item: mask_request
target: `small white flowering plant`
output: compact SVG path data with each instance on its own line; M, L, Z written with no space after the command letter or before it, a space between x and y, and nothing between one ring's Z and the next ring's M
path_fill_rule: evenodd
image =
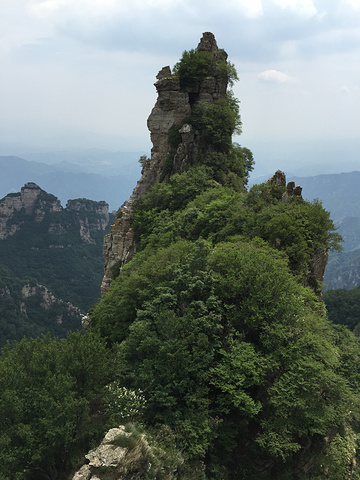
M146 400L143 392L139 389L135 390L131 390L121 385L117 380L107 385L107 410L109 414L117 420L126 421L132 421L141 417L146 404Z

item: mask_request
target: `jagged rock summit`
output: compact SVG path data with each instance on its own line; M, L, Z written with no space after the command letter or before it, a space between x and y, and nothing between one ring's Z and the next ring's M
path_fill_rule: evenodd
M12 236L20 230L25 220L31 220L37 223L43 222L46 215L50 213L66 211L71 214L79 232L81 238L84 243L95 243L91 236L91 232L96 231L104 231L109 223L109 210L107 202L97 202L85 199L68 200L65 210L62 206L59 199L53 195L46 192L33 182L28 182L21 189L20 193L10 193L0 200L0 241ZM59 215L58 219L50 222L48 232L55 233L61 234L65 232L66 224Z
M183 86L178 75L172 73L169 66L165 66L159 71L155 85L158 95L156 103L148 119L147 124L153 146L151 152L151 158L146 160L143 165L142 175L131 195L112 226L110 234L105 237L103 251L105 262L105 272L102 284L102 292L106 291L111 282L111 268L116 264L122 267L133 257L136 250L131 229L131 224L134 204L148 192L155 183L167 180L171 174L184 171L194 160L198 151L201 135L187 121L195 105L200 101L214 103L227 95L228 77L224 72L205 77L196 82ZM218 48L214 34L205 31L197 47L197 52L208 52L213 56L214 62L226 62L228 53ZM172 132L181 136L180 140L175 150L169 137Z
M57 198L44 192L39 186L32 182L27 182L21 189L21 193L9 194L0 201L0 239L4 239L15 234L20 229L21 221L17 222L9 221L18 213L22 212L28 215L34 215L34 220L38 222L42 221L46 211L57 212L62 210L60 202Z

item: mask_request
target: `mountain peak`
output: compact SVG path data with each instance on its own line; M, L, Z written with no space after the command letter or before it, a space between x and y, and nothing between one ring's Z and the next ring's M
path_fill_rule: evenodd
M105 274L102 285L102 292L111 284L111 269L116 263L122 266L132 258L136 250L131 229L131 221L133 217L133 206L140 199L158 182L167 182L172 174L183 172L198 161L201 154L215 150L230 148L232 131L227 131L222 145L213 146L204 139L206 132L201 122L197 122L194 114L199 105L213 105L222 100L226 100L228 82L232 80L226 53L218 48L215 36L210 32L205 32L196 49L183 53L183 58L174 66L173 73L168 65L163 67L156 76L157 80L155 84L158 96L147 122L152 144L151 157L143 162L142 175L129 199L111 228L111 233L105 237L104 247L105 265Z

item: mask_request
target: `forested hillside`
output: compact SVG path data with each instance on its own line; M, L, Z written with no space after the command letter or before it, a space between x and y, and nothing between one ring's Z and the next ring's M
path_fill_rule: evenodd
M80 318L100 296L100 284L103 272L102 242L110 221L107 204L84 199L70 200L66 208L62 207L58 199L33 183L27 183L18 194L10 194L0 200L0 347L8 340L20 340L23 336L34 337L50 331L53 335L66 336L67 330L77 330L81 327Z
M185 51L172 73L168 66L159 72L156 86L159 98L148 122L154 147L150 159L144 159L143 176L128 203L120 210L105 243L108 276L100 301L91 308L88 329L60 341L46 337L30 341L23 340L11 348L4 348L0 362L0 474L4 480L74 479L127 480L133 479L194 480L280 480L359 479L356 462L359 427L360 349L357 338L346 328L329 322L321 295L323 275L329 249L337 248L339 239L329 215L318 202L306 202L297 188L279 171L267 182L246 189L254 158L248 149L231 142L233 132L241 130L239 103L227 89L238 75L211 33L205 33L196 50ZM84 462L84 454L98 443L109 428L125 426L109 432L97 455L93 449Z
M329 319L336 324L346 325L356 336L360 337L360 286L359 286L349 290L342 289L328 290L324 293L324 300L327 307Z

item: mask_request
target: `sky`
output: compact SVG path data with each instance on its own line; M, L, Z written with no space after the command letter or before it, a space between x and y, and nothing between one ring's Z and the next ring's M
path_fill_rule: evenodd
M185 51L196 47L204 31L211 31L236 68L240 79L233 88L235 96L240 99L243 134L233 140L253 150L259 174L272 169L278 161L278 168L300 171L298 167L319 164L319 170L329 168L337 162L343 170L360 169L359 147L360 139L360 0L0 0L0 154L17 154L21 151L62 150L78 148L100 148L113 151L150 151L151 145L146 121L156 100L155 82L158 71L165 65L173 66Z

